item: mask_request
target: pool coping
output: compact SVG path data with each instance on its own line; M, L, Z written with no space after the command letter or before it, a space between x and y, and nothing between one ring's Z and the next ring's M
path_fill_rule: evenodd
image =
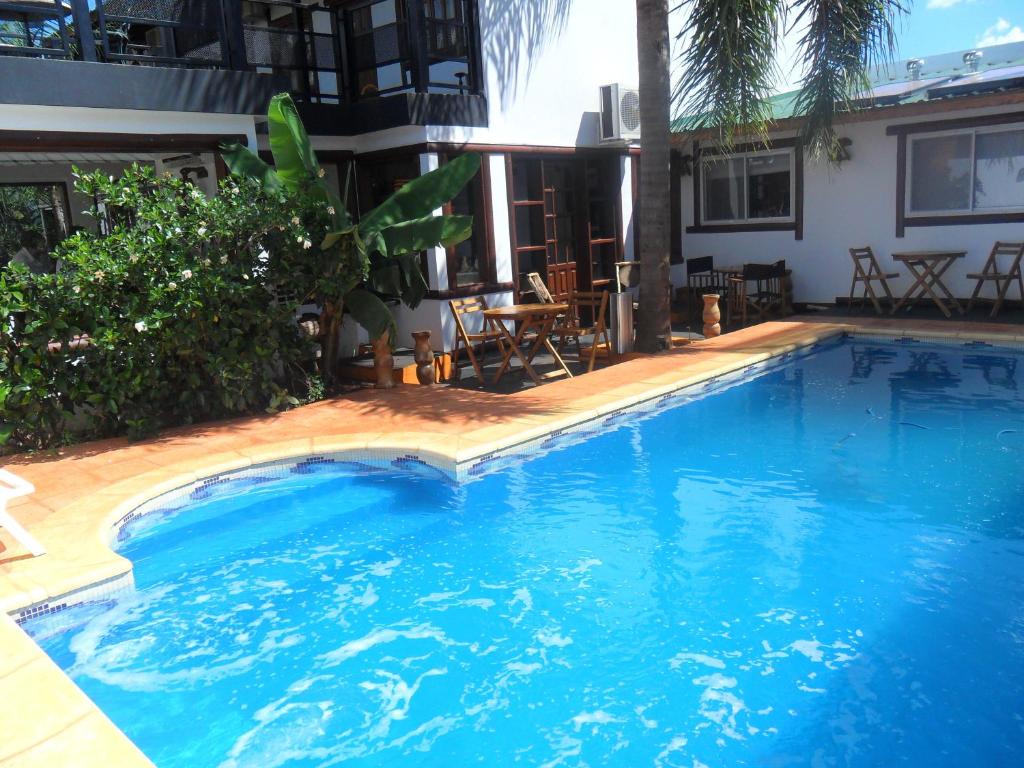
M367 433L357 416L355 431L308 434L321 421L307 417L304 437L284 427L290 414L311 413L316 405L286 413L267 432L248 431L206 453L198 447L247 419L186 430L164 458L158 440L153 451L121 441L106 441L97 453L75 447L52 459L23 459L4 466L36 482L37 494L10 505L11 512L49 548L48 554L38 558L0 560L0 719L15 736L0 743L0 765L60 765L59 754L73 756L75 765L97 764L150 765L147 759L15 623L109 596L133 585L131 563L110 548L120 529L161 496L188 493L229 473L278 465L288 466L308 457L361 457L386 462L414 458L462 478L479 465L522 452L539 441L584 427L620 411L642 407L662 398L846 333L952 342L1024 345L1024 328L1010 325L855 318L799 318L758 325L657 356L639 357L593 373L500 398L523 407L495 421L471 428L477 422L456 419L442 431L425 428L422 414L376 426L392 428ZM445 391L404 387L410 403L442 410ZM388 398L389 393L371 393L360 401L366 413L373 414L373 397ZM121 479L111 483L103 467L121 469ZM472 392L492 408L499 407L489 394ZM344 398L317 405L324 411L343 402ZM89 744L89 758L83 758L82 743ZM71 489L64 488L63 462Z

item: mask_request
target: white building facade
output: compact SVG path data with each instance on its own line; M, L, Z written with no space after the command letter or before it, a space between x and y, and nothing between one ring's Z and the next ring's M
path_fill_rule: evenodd
M527 290L524 275L537 270L556 294L612 284L615 262L631 258L636 147L599 141L599 87L609 83L636 86L635 4L623 0L353 0L295 8L272 0L210 0L162 17L123 22L114 35L114 17L88 41L62 39L55 17L66 13L66 22L90 17L86 0L72 0L27 21L25 40L0 39L0 185L41 185L47 200L66 200L62 227L91 226L81 213L88 201L73 199L71 165L115 173L135 161L183 173L211 192L226 171L216 152L220 141L234 138L267 151L263 114L272 93L291 91L323 164L338 185L353 169L353 207L365 213L401 184L467 150L482 154L483 170L452 207L476 218L472 241L423 254L423 269L431 292L418 308L396 307L401 346L411 344L411 330L430 330L435 350L451 350L455 331L447 301L458 296L483 295L493 305L511 303ZM615 46L595 45L614 30ZM226 22L211 27L206 11Z
M897 297L910 287L911 276L890 258L893 252L954 249L968 252L944 275L944 282L959 297L970 296L976 283L966 275L980 271L995 241L1024 241L1024 62L1024 45L1013 44L985 50L984 64L972 71L969 52L937 57L917 73L916 79L878 83L875 100L839 120L836 127L846 146L846 155L838 165L808 155L801 146L799 120L781 118L770 135L771 145L741 144L730 156L717 155L718 144L710 135L678 135L675 212L681 253L686 259L712 255L717 266L784 261L792 272L795 303L834 303L848 298L853 270L849 248L871 246L885 271L902 274L890 282ZM673 283L686 285L685 263L673 265Z

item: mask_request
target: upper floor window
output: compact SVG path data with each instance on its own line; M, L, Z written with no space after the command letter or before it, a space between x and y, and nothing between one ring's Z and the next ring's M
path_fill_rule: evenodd
M426 47L429 71L428 87L432 88L463 91L476 89L476 84L471 78L474 69L471 64L472 22L472 10L470 0L424 0L423 7L426 38Z
M475 62L478 36L474 0L356 0L344 7L346 44L348 53L352 98L358 99L404 92L444 92L475 93L479 91L478 66Z
M909 137L906 212L907 217L1011 213L1024 211L1024 125L971 128L940 133Z
M723 155L702 155L700 165L702 191L701 224L742 224L750 222L793 222L795 196L794 149L788 148L780 150Z

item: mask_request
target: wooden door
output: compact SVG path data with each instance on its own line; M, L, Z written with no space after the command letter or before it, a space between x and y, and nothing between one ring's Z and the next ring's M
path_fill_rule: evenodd
M508 161L512 233L517 285L525 300L533 300L526 277L531 271L539 274L556 300L565 301L573 290L607 287L614 282L614 264L621 254L618 200L621 184L617 176L619 164L617 155L593 157L511 157Z
M579 212L573 163L571 160L544 160L544 207L547 285L555 301L566 301L577 286L578 268L578 218Z

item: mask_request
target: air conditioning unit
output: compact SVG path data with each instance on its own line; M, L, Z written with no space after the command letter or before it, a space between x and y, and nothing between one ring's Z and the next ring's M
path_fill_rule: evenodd
M619 84L600 86L600 137L603 142L640 140L641 133L638 89L626 87Z

